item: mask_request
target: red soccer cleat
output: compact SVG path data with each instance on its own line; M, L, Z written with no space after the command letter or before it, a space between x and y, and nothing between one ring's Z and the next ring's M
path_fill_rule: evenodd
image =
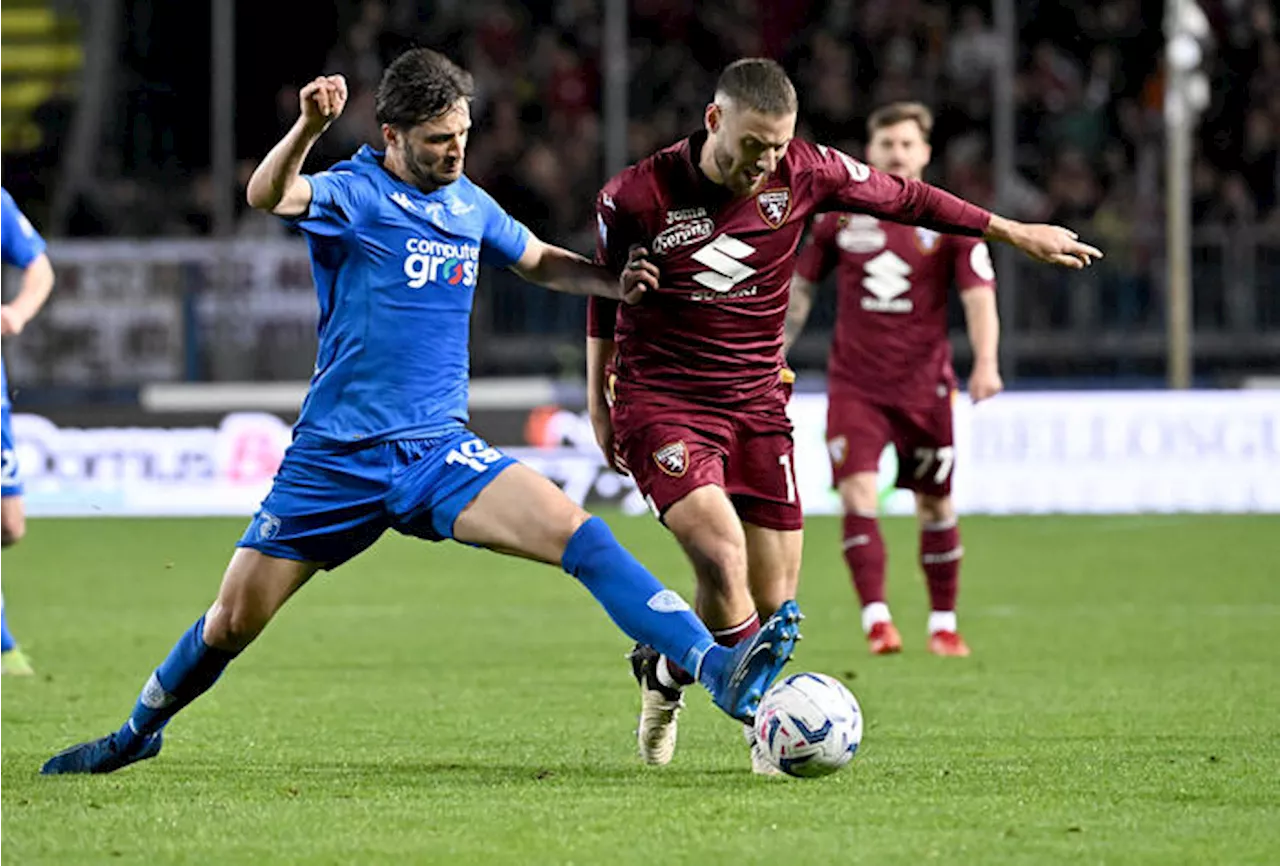
M902 642L899 632L891 621L883 621L874 624L867 635L870 652L874 655L885 655L899 653L902 648Z
M931 634L928 643L928 651L935 655L945 657L969 657L970 649L960 635L953 631L938 631Z

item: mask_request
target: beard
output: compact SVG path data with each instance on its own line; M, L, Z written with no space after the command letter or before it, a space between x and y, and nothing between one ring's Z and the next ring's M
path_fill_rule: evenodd
M740 173L734 169L735 159L732 153L717 145L713 150L713 162L720 174L724 185L737 195L746 191L743 187L743 179Z
M429 165L425 163L417 157L412 148L406 146L403 151L405 168L413 179L413 184L424 192L430 192L453 181L457 177L442 176L436 172L443 172L446 160L441 159ZM461 158L457 162L460 169Z
M747 177L744 173L745 166L735 169L736 161L734 156L729 150L716 146L712 152L713 161L720 174L725 187L735 194L740 196L752 193L765 177L762 175L753 180Z

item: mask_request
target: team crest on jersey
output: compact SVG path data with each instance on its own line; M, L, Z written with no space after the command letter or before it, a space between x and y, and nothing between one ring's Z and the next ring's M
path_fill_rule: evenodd
M939 233L929 229L921 227L916 227L915 230L917 245L921 252L928 254L932 254L937 248L940 238Z
M773 229L779 228L786 220L791 210L792 204L791 192L789 188L765 190L757 195L757 205L761 218Z
M658 467L665 473L673 477L683 477L687 471L689 462L687 446L683 440L665 444L653 453L653 458Z
M273 538L278 534L281 527L281 519L268 511L264 510L260 512L258 526L258 536L261 541L269 540Z

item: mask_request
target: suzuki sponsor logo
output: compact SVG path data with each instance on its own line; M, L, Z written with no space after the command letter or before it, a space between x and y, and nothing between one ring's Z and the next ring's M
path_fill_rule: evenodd
M739 284L755 275L756 271L741 261L756 252L755 248L729 235L721 235L692 254L692 259L711 269L693 275L694 281L716 293L727 293Z
M912 272L911 266L891 250L887 250L864 265L864 278L861 285L872 295L861 299L861 307L867 311L901 314L910 313L914 307L911 299L900 297L911 289L909 277Z

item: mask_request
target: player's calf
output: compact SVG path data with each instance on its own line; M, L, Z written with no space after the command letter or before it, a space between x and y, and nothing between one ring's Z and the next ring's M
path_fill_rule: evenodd
M931 611L928 622L929 651L935 655L965 658L971 652L958 632L956 612L956 604L963 551L955 513L948 496L932 496L921 494L916 497L920 523L920 564L925 575L931 604Z
M233 557L211 612L199 618L179 639L164 660L148 678L128 719L114 734L67 749L50 759L41 770L49 774L110 772L159 753L162 730L177 713L214 685L232 659L256 636L290 596L319 568L317 564L266 556L258 551L240 548Z

